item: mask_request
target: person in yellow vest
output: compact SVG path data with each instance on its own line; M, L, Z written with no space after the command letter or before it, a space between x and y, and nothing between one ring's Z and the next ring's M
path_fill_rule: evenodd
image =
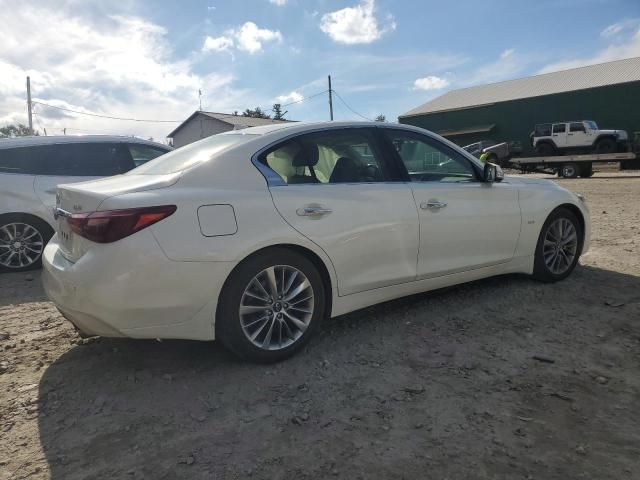
M486 163L489 156L489 154L488 152L483 152L479 158L479 161L484 164Z

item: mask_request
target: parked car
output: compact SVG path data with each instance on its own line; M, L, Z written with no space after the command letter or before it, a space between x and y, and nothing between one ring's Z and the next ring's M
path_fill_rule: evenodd
M467 145L462 148L469 153L477 158L479 158L483 152L484 149L491 146L496 145L496 142L492 140L484 140Z
M0 139L0 271L22 271L37 268L41 265L41 255L45 245L53 234L56 225L54 217L55 193L57 184L92 179L124 173L170 150L167 146L131 137L107 136L35 136L19 138Z
M281 360L300 349L311 337L324 317L341 315L357 309L407 295L500 274L522 272L544 281L558 281L568 276L589 244L589 214L583 198L543 179L504 178L498 165L479 163L472 155L437 135L415 127L374 122L332 122L279 124L227 132L192 143L117 177L58 187L58 233L45 249L43 279L47 295L83 334L143 338L217 339L242 358L265 362Z
M606 154L620 152L625 152L629 150L629 138L627 132L623 130L600 130L595 122L590 120L574 121L542 124L536 125L534 130L531 134L532 145L539 156L546 156L561 155L566 152Z
M498 143L491 140L484 140L463 147L463 149L475 156L476 158L480 158L483 153L487 153L488 155L486 161L497 164L502 167L508 165L511 154L511 145L507 142Z

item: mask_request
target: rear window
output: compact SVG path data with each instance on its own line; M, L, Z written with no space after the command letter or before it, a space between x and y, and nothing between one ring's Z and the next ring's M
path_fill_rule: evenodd
M177 149L152 160L130 171L129 174L134 175L158 175L174 173L188 169L206 162L214 155L229 148L246 142L257 137L257 135L247 134L218 134Z
M166 153L169 150L166 150L151 146L142 144L129 144L128 146L133 162L135 168Z

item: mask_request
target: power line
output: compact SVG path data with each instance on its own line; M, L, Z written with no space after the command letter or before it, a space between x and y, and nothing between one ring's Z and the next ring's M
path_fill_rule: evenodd
M368 121L373 121L373 120L363 115L356 111L347 104L347 103L339 94L335 89L332 89L333 93L338 97L345 106L348 109L353 113L358 116Z
M99 114L95 113L76 110L58 106L39 101L32 101L31 103L67 112L94 117L122 121L144 122L149 123L181 123L185 120L163 120L143 119L131 118L116 116ZM305 97L299 100L293 101L285 104L281 104L281 107L285 107L303 102L324 94L328 91L324 89L324 91ZM234 117L243 116L240 114L236 115L232 114L217 113L217 115L228 117ZM273 107L263 110L265 113L273 111Z
M84 115L115 120L126 121L142 122L157 123L182 123L183 120L162 120L142 119L128 118L105 115L79 111L63 107L53 105L38 101L32 101L33 104L37 104L56 109L68 112Z

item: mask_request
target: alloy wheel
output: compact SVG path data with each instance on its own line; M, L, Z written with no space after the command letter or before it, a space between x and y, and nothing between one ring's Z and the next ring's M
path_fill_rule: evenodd
M578 251L578 236L577 231L573 223L568 218L559 218L550 224L545 235L543 247L543 255L545 263L550 272L556 275L562 275L570 268L573 263Z
M38 261L42 254L44 247L44 242L42 234L33 226L25 223L15 222L0 226L0 265L9 269L17 269L27 267Z
M312 285L305 275L296 268L284 265L277 265L266 268L252 278L246 287L242 296L239 309L239 316L243 332L249 341L254 345L263 350L281 350L291 345L300 339L309 326L314 312L314 294Z

